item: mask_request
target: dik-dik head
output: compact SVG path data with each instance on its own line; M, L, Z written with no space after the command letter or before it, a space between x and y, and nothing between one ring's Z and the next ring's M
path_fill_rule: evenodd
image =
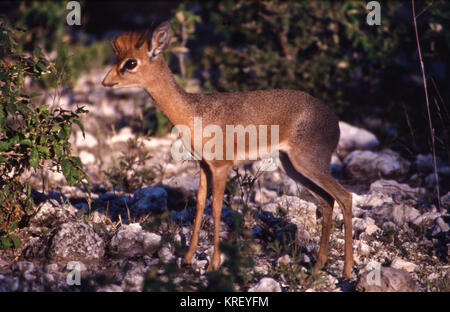
M102 83L105 87L142 87L144 82L150 83L158 78L158 66L161 66L162 53L169 45L171 37L171 28L169 22L164 22L153 30L151 38L149 38L149 30L141 34L133 32L120 35L112 40L112 46L117 58L117 63L115 67L109 71Z

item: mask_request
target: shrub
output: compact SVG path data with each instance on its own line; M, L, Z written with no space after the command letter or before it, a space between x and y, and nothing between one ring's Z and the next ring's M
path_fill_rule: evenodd
M378 82L377 75L382 66L382 60L391 58L397 41L396 34L391 32L388 20L383 17L382 27L371 27L366 24L366 1L357 1L344 3L331 1L296 1L288 2L275 0L259 2L246 0L242 1L230 1L204 4L210 20L215 26L215 34L219 39L220 44L209 45L204 51L203 67L213 72L206 80L206 86L212 89L232 91L281 88L305 90L341 111L349 106L348 90L355 79L360 79L373 86Z
M73 123L77 124L83 132L83 126L79 120L79 115L86 112L81 106L74 111L65 110L58 107L52 108L35 100L40 95L36 93L27 93L25 86L25 79L30 78L38 81L47 76L60 76L53 64L42 57L40 48L35 48L32 56L24 56L17 52L16 34L21 31L0 20L0 233L3 248L7 248L11 245L4 235L10 235L15 228L15 223L34 207L31 195L31 187L29 181L23 181L22 177L25 172L43 168L46 159L56 171L62 171L69 185L82 184L88 189L87 184L82 180L86 178L80 159L71 155L69 139L71 135ZM17 243L13 241L16 248Z
M13 17L9 18L10 22L16 26L26 30L18 34L18 40L17 50L20 52L32 52L37 45L42 48L42 54L46 53L54 58L56 70L60 73L60 76L48 75L38 82L46 89L53 88L58 84L64 85L73 86L82 73L88 71L95 65L100 66L105 65L107 60L112 57L112 50L110 44L107 40L100 40L86 45L86 36L82 34L77 36L71 35L73 30L79 30L78 26L68 26L66 22L66 16L68 12L66 8L67 2L63 1L20 1L12 5L17 13L17 18ZM79 1L83 7L84 1Z

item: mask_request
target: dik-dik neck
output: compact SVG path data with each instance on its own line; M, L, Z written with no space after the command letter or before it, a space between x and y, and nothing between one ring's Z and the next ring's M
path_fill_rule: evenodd
M161 55L156 62L157 70L151 73L155 78L145 84L145 89L149 92L153 99L157 108L175 125L180 124L184 124L186 125L190 123L193 116L193 110L192 105L188 103L187 94L176 82L173 75L163 57Z

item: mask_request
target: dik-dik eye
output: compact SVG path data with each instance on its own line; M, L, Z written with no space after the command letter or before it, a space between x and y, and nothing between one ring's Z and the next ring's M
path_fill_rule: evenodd
M138 64L138 61L136 59L132 58L127 60L123 63L121 70L121 72L126 71L124 70L130 71L134 71L134 70Z

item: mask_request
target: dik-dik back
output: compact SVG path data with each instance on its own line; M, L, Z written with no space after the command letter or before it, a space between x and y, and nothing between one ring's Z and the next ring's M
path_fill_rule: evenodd
M268 90L240 92L202 94L191 94L195 109L194 112L195 116L201 116L204 124L235 125L241 124L245 126L250 125L279 125L280 135L280 142L287 142L289 138L294 138L297 143L301 140L303 145L320 149L326 154L331 154L336 148L339 138L339 129L337 117L331 110L319 101L305 92L294 90Z

